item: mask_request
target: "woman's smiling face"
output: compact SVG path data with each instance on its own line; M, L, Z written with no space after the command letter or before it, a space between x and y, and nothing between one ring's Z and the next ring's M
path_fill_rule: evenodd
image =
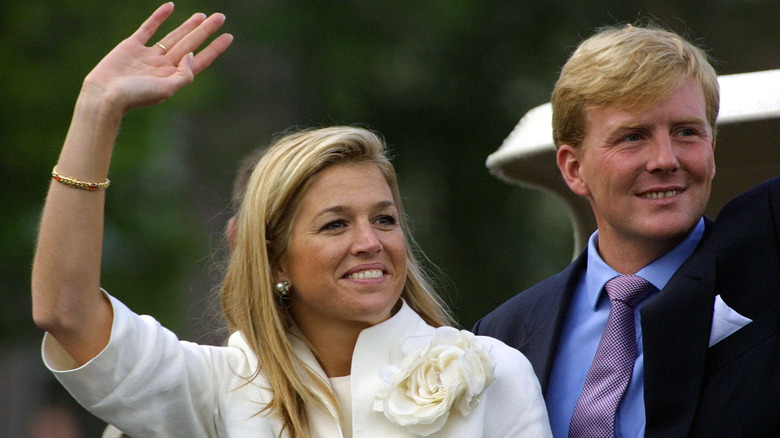
M301 326L326 327L335 323L367 327L388 319L403 290L406 278L406 243L392 191L378 167L372 164L335 164L318 174L303 197L294 220L288 248L283 259L278 279L289 281L293 289L289 310L294 320Z

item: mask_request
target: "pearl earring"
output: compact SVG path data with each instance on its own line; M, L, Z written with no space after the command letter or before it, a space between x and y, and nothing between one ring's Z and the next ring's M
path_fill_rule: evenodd
M276 293L278 297L284 300L290 299L291 295L291 286L289 282L285 281L280 281L275 284L274 288Z

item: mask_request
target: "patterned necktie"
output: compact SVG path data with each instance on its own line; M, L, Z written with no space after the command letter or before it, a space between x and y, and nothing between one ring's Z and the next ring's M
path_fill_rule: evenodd
M637 352L634 316L634 307L644 299L655 288L643 278L633 275L615 277L606 284L605 290L609 296L611 305L608 320L594 359L587 375L584 386L577 404L570 425L569 438L604 438L614 436L614 423L616 410L630 381Z

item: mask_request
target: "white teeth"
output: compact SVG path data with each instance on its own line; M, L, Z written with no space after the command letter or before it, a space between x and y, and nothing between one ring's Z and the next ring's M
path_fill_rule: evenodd
M362 271L351 274L346 278L355 279L369 279L378 278L382 277L383 273L381 270L368 270L366 271Z
M658 192L653 192L645 194L644 197L651 199L660 199L670 197L675 195L680 192L677 190L668 190L670 191Z

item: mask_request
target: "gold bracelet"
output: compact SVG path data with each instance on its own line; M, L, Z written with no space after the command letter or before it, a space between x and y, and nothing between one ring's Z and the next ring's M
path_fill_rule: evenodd
M56 166L52 170L52 176L54 180L68 186L75 188L91 191L103 190L109 187L110 181L107 177L104 182L96 183L98 182L91 182L83 181L61 175L56 171Z

